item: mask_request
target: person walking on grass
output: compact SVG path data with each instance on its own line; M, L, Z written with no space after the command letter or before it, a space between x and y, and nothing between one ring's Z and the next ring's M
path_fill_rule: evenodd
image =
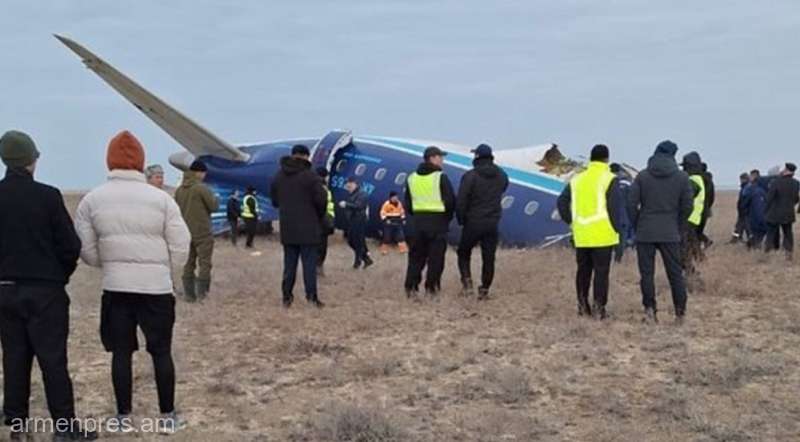
M214 240L211 223L211 214L218 209L219 204L215 195L203 182L207 173L207 166L201 161L195 160L184 174L183 181L175 193L175 199L192 236L188 259L184 266L182 279L185 297L188 302L204 301L210 289L212 274L212 259L214 247Z
M705 286L698 266L705 258L702 227L708 210L706 181L700 156L697 152L690 152L684 156L681 165L689 177L693 196L693 209L688 218L688 223L684 224L683 235L683 257L684 269L686 274L687 288L688 292L703 291Z
M621 208L624 204L621 199L617 176L609 170L609 148L599 143L592 148L588 168L573 178L558 198L557 207L562 220L571 226L577 261L576 284L579 317L596 315L601 320L607 317L606 307L608 302L609 276L613 251L619 245L622 222L620 218ZM593 279L593 307L589 303L589 292Z
M2 345L4 423L11 428L10 441L32 440L34 435L28 433L29 408L32 364L35 357L42 374L47 405L56 430L53 440L59 442L97 439L97 433L84 431L76 425L73 386L68 368L69 298L65 288L77 266L81 245L59 190L35 181L34 176L40 154L33 141L27 134L17 131L8 131L0 139L0 157L6 168L5 176L0 182L0 341Z
M297 273L298 261L302 261L304 282L307 301L318 308L324 307L324 303L320 301L317 290L317 255L322 234L328 199L322 180L311 168L309 148L304 145L294 145L291 151L291 155L281 158L279 171L276 175L270 187L270 193L273 206L279 210L280 235L284 251L284 264L282 286L283 304L285 308L291 307L294 299L293 292Z
M229 224L231 241L233 246L237 246L239 231L239 217L240 219L242 209L239 197L239 191L235 190L231 194L226 204L226 217Z
M138 350L137 328L141 329L146 340L146 349L152 358L161 417L159 431L169 433L179 430L184 424L175 411L175 370L171 352L175 317L175 301L171 266L181 262L189 252L190 233L174 200L167 194L147 184L142 170L145 156L143 147L129 131L123 131L112 139L108 146L107 161L109 180L86 195L79 204L76 216L76 227L83 244L80 256L88 265L101 268L103 273L100 324L101 341L105 349L112 354L111 372L118 413L111 423L114 428L124 432L133 430L132 373L132 354Z
M502 215L501 201L509 183L507 174L495 164L492 149L488 144L481 144L474 150L473 169L463 175L456 200L456 219L463 228L457 254L463 294L471 295L474 291L471 269L471 254L476 245L480 245L482 261L481 283L478 289L478 300L487 300L494 277L495 267L495 256L499 241L499 232L498 228Z
M254 239L257 230L259 219L259 210L258 201L256 197L256 188L248 185L246 193L243 199L240 212L245 224L246 238L246 248L251 249L254 247Z
M688 175L679 169L675 159L679 146L668 140L660 143L648 163L647 168L638 174L633 183L627 204L630 219L636 230L636 242L642 301L645 311L644 322L652 324L657 322L657 312L655 280L655 259L656 251L660 253L671 289L673 305L677 324L683 323L687 306L687 291L682 258L681 233L694 209L693 194Z
M355 178L351 177L347 181L345 188L349 194L346 199L339 202L340 207L344 210L345 217L347 224L347 240L348 244L354 253L354 260L353 269L359 269L362 265L365 270L374 263L370 256L366 241L366 231L368 220L368 195L360 187L359 183Z

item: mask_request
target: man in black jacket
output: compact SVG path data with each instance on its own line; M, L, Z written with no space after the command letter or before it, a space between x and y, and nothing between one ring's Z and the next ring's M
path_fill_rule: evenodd
M433 297L441 290L441 277L444 270L447 245L447 235L454 211L455 197L451 183L442 170L446 153L434 145L424 151L424 162L419 165L417 171L409 176L405 192L405 206L411 217L411 224L414 234L410 246L405 284L406 295L410 298L416 298L422 278L422 271L427 266L425 285L426 292Z
M57 189L34 181L33 175L39 153L29 136L21 132L9 131L0 140L0 156L7 167L6 176L0 183L0 337L2 341L4 386L5 399L3 409L6 425L12 426L12 440L22 440L25 422L29 415L29 403L32 361L35 355L42 372L48 407L55 424L60 424L53 440L94 440L97 434L64 429L75 419L73 388L67 365L67 343L69 331L69 299L65 287L76 268L81 249L81 243L75 231L61 194Z
M679 170L675 158L678 148L676 144L670 141L664 141L658 145L654 154L649 160L647 168L637 175L631 188L628 201L629 216L636 229L636 239L641 288L646 322L653 323L657 321L656 312L656 296L654 280L656 251L660 252L671 288L673 303L677 322L682 323L686 310L687 291L681 256L681 229L685 229L687 221L693 209L693 197L688 175Z
M230 226L230 232L232 244L236 247L239 233L238 221L240 216L241 204L239 198L239 191L237 190L232 193L227 202L226 209L226 216Z
M282 286L284 308L290 307L293 301L293 290L296 278L298 260L302 259L304 283L307 301L318 307L325 306L319 299L317 291L317 254L323 227L323 219L326 213L327 195L321 179L311 168L309 149L303 145L295 145L291 151L291 155L281 158L279 171L272 182L270 193L273 206L279 209L279 219L281 242L284 247L284 268Z
M374 263L370 256L366 242L366 231L368 219L367 213L368 203L368 195L363 191L355 178L351 177L346 184L346 188L348 195L346 200L340 201L339 205L344 211L345 218L347 223L347 238L348 244L354 252L354 261L353 268L358 270L363 265L364 270L369 267Z
M794 239L793 232L793 224L796 220L795 207L800 201L800 184L794 177L796 170L796 165L792 163L786 163L785 167L779 176L770 183L766 201L767 206L766 215L768 230L766 245L766 251L775 250L780 242L780 234L783 233L783 247L788 261L793 260Z
M499 239L498 227L502 214L501 199L509 184L507 174L495 164L491 147L483 143L472 151L475 156L473 163L474 168L466 173L462 178L457 197L456 208L457 221L463 228L458 249L458 262L464 294L468 295L473 292L473 283L471 275L471 259L472 249L479 244L481 248L482 264L481 285L478 290L479 294L478 299L483 300L487 298L494 277L495 267L495 257Z
M713 175L708 169L708 164L702 161L702 176L704 184L705 194L704 209L701 222L698 228L698 237L703 248L707 248L713 245L713 241L705 233L706 226L709 220L714 215L712 210L715 200L715 187L713 179Z

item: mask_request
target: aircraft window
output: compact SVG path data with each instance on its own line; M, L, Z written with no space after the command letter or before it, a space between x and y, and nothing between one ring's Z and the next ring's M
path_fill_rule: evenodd
M381 180L385 177L387 173L387 169L383 168L381 168L377 170L374 176L374 178L376 181L380 181Z
M536 213L539 207L539 203L536 201L531 201L525 206L524 211L524 213L529 216L531 216Z
M557 209L553 211L553 212L551 215L551 219L554 221L560 221L561 219L561 217Z
M512 196L507 196L502 199L501 204L501 205L504 210L509 208L513 205L514 201L514 197Z
M407 174L405 173L402 173L398 174L395 180L395 184L398 185L402 185L406 182L407 176Z
M336 171L340 173L343 172L347 164L347 160L340 160L337 165L336 167Z
M367 167L365 164L361 163L362 164L358 164L355 170L355 175L357 176L361 176L366 172L367 168Z

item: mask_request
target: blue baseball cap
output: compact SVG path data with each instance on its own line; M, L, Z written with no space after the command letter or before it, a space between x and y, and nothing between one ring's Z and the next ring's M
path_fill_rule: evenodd
M475 158L493 158L493 152L491 147L487 144L481 144L471 151L475 156Z

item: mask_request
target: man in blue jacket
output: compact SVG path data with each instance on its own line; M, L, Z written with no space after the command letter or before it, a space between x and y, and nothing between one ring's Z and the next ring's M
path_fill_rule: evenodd
M358 270L363 265L364 270L374 263L370 256L366 242L366 231L368 219L367 213L368 203L368 195L363 191L355 178L350 177L345 185L349 195L346 200L341 201L339 204L344 211L345 217L347 224L347 238L348 244L354 252L354 261L353 268Z

